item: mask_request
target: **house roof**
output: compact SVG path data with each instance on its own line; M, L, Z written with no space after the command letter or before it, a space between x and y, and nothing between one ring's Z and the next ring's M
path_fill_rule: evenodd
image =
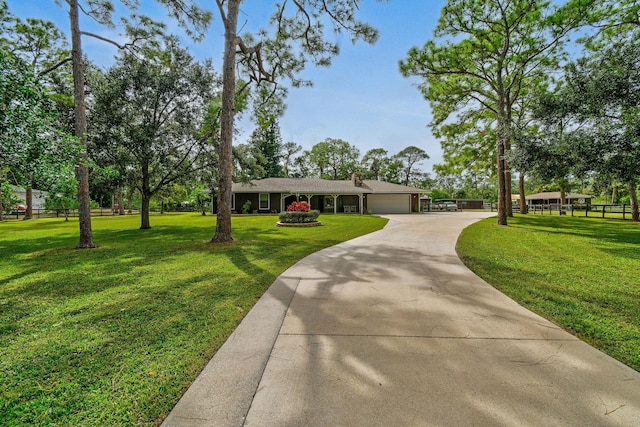
M382 181L370 180L364 180L361 187L356 186L352 180L329 180L317 178L267 178L260 180L254 180L249 183L234 183L232 186L232 192L237 193L277 193L300 194L358 194L381 193L425 193L427 190Z
M561 199L561 192L543 192L529 195L526 195L526 200L555 199ZM591 199L593 196L568 192L564 194L566 199Z

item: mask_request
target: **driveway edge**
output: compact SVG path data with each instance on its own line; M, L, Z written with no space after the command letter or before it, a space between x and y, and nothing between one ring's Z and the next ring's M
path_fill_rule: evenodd
M162 424L163 427L230 426L242 426L253 399L290 304L299 282L300 278L279 276L268 289L206 366L169 414Z

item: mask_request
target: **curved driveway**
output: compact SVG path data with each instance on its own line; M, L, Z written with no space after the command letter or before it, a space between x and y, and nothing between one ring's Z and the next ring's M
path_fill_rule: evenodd
M485 213L456 212L415 215L389 215L390 222L383 230L331 247L305 258L281 275L223 346L167 418L164 426L442 426L463 425L486 426L625 426L640 425L640 374L598 351L512 301L469 271L455 254L455 243L462 228L489 215Z

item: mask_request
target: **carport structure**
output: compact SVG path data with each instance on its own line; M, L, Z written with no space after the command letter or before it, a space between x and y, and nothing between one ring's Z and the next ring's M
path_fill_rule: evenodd
M239 212L246 206L250 212L264 213L271 212L275 213L283 211L294 201L307 201L313 209L326 213L368 213L381 214L418 212L420 208L419 199L427 190L382 181L370 180L363 180L356 173L352 180L328 180L317 178L268 178L260 180L254 180L249 183L237 183L232 186L233 199L232 210Z

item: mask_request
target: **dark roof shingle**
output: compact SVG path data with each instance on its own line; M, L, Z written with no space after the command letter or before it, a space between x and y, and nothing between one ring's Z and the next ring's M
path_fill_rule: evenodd
M370 180L364 180L361 188L357 186L350 180L329 180L317 178L268 178L260 180L254 180L249 183L234 183L231 190L235 193L272 193L309 194L340 194L383 193L425 193L427 190L382 181Z

